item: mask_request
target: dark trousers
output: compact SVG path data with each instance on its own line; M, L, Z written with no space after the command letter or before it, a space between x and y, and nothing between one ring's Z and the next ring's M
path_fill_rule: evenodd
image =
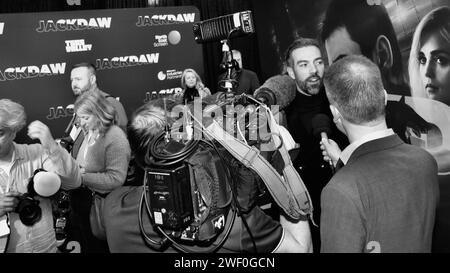
M69 218L68 237L68 241L79 241L81 248L81 253L109 253L109 249L107 243L107 241L98 239L92 234L89 217L92 201L92 193L89 189L82 187L77 189L70 191L71 201L71 212Z
M331 170L329 166L324 162L323 164L305 165L297 168L298 172L300 175L311 197L314 210L313 211L313 216L314 222L319 226L310 225L314 253L319 253L321 244L320 237L320 216L321 212L320 203L320 199L321 193L326 184L328 183L332 176Z

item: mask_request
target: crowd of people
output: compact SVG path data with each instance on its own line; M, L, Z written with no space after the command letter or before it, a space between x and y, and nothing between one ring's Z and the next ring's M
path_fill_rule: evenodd
M189 104L197 97L207 100L214 95L205 85L195 69L185 69L181 78L182 92L171 98L153 99L134 111L129 120L120 101L98 88L95 67L87 62L74 65L71 71L71 86L76 99L72 149L65 149L53 138L48 127L40 121L33 121L28 127L28 137L39 140L40 144L18 144L14 142L15 136L26 124L25 109L18 103L5 98L0 100L0 247L3 252L60 252L68 241L78 241L82 252L209 252L296 252L446 252L450 250L449 222L450 200L447 175L442 175L449 149L432 150L416 146L411 139L413 133L426 134L435 131L436 126L403 101L388 100L389 95L405 95L438 101L450 106L450 7L437 8L423 17L414 32L409 61L409 82L403 71L401 55L394 29L384 5L367 5L365 0L332 0L325 14L320 41L310 38L299 38L292 42L285 54L286 73L295 86L295 97L284 109L287 133L300 147L298 154L291 153L292 164L305 186L312 213L294 218L278 207L276 195L251 166L247 155L241 161L225 148L204 140L195 146L195 155L183 160L190 167L191 187L199 187L191 197L207 208L195 212L215 224L211 227L200 222L195 240L200 240L198 244L176 239L190 234L163 234L161 215L151 213L143 198L148 192L149 169L156 159L149 156L150 144L162 136L179 117L172 115L176 106ZM42 168L61 177L61 188L70 195L70 211L63 245L56 241L52 203L49 198L36 196L43 214L33 226L22 223L17 210L21 196L27 192L34 171ZM233 75L236 82L235 94L253 94L259 87L259 81L255 73L242 67L242 57L240 51L232 51L238 65ZM174 153L186 145L166 140L163 152ZM312 122L319 114L330 120L325 130ZM280 154L275 153L265 158L276 168L280 165ZM274 208L269 214L260 199L272 195L269 204ZM327 52L328 67L322 53L323 49ZM224 219L224 225L217 224L220 217Z

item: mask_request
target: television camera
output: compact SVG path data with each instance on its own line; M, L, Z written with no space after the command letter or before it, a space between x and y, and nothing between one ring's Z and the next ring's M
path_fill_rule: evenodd
M308 193L300 177L292 165L287 146L293 139L288 137L276 120L274 113L279 111L275 101L283 102L286 100L282 95L279 99L270 84L261 86L255 93L255 97L245 94L235 95L233 91L233 70L237 68L228 44L230 38L255 32L250 10L216 18L193 24L196 42L222 41L225 57L222 66L227 69L227 76L224 84L227 92L218 92L203 99L197 98L192 103L185 105L173 103L170 98L163 98L163 117L156 117L154 113L144 115L149 119L164 120L158 134L154 134L145 141L145 152L143 158L135 160L140 168L144 170L143 189L139 209L139 219L141 234L149 246L157 250L162 250L170 244L181 252L196 252L190 247L199 246L206 247L200 252L215 252L222 246L230 233L236 215L240 216L251 238L251 232L244 216L254 205L262 183L285 214L295 220L312 212L312 207ZM145 230L142 219L144 211L149 216L154 228L163 238L159 241L152 239ZM270 154L278 153L278 158L282 163L276 169L270 162ZM252 240L255 252L257 252L256 242Z

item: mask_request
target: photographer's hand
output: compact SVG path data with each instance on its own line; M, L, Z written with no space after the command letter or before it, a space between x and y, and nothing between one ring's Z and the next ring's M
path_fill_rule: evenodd
M46 149L50 152L55 150L58 145L52 136L48 126L43 123L39 121L33 121L28 127L28 136L32 139L39 139L44 149Z
M0 217L5 215L8 212L13 212L15 209L18 203L18 198L21 194L18 192L8 192L4 194L0 192Z

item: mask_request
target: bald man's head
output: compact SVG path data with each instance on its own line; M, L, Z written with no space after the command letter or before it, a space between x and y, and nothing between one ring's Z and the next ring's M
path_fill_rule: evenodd
M383 119L385 114L385 101L386 97L379 68L371 61L365 57L361 56L353 55L341 59L331 65L325 73L324 80L327 95L331 104L335 106L346 120L354 124L363 124Z

